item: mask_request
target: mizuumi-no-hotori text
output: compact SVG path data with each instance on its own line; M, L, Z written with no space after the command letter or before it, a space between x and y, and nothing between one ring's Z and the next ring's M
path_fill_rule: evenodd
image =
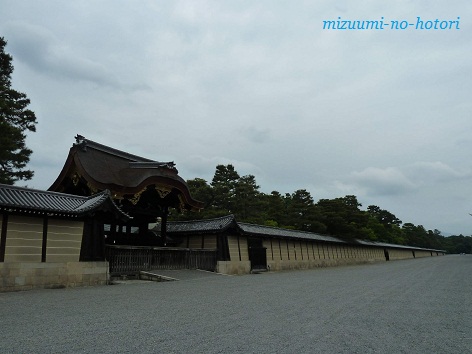
M416 17L416 21L411 22L406 20L386 20L383 16L377 20L349 20L339 17L335 20L323 20L323 29L326 30L405 30L409 29L420 30L460 30L460 19L459 15L455 20L439 19L437 18L433 20L429 19L424 19L419 16Z

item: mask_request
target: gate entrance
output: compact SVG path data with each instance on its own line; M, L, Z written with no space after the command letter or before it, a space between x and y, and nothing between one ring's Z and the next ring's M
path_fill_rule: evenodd
M141 271L160 270L171 270L196 269L216 272L217 257L216 250L200 249L170 248L127 246L112 246L108 245L106 248L106 258L109 263L110 271L110 276L117 276L128 275L137 276Z
M267 270L267 260L266 247L263 247L263 240L259 238L248 238L248 247L249 259L251 263L251 271L256 270Z

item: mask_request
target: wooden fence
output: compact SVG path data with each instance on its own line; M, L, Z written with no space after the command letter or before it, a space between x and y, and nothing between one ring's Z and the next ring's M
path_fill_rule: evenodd
M199 269L211 271L216 271L217 255L217 250L174 248L164 248L137 246L115 246L107 245L105 249L106 259L109 263L110 271L110 276L129 275L134 275L139 273L139 271L145 271L163 269Z

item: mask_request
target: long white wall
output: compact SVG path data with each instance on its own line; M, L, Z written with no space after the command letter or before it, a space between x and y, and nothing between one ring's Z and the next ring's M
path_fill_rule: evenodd
M11 291L26 290L38 288L73 287L77 286L100 285L106 284L108 280L108 262L79 262L83 230L83 222L74 220L17 215L10 215L6 218L0 214L0 230L4 230L0 242L0 249L4 250L3 257L3 262L0 262L0 291Z
M79 260L83 230L83 222L72 220L50 219L46 222L43 218L26 216L9 215L7 225L4 262L42 262L44 225L46 224L46 245L45 262L78 262ZM3 216L0 227L3 221Z
M398 248L390 247L379 247L348 244L319 242L308 240L265 238L262 246L266 248L267 265L269 270L309 269L308 268L354 264L368 263L388 260L386 254L387 252L389 260L411 259L415 258L437 256L442 254L438 252L433 252ZM249 273L251 269L248 252L247 243L247 237L243 236L235 236L229 235L228 240L231 261L219 262L219 271L224 273L233 274Z

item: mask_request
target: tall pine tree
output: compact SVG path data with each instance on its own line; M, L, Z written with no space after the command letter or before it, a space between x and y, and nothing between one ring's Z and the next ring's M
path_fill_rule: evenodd
M233 165L230 164L226 165L217 165L215 173L211 183L214 195L213 206L215 209L219 209L223 211L227 214L234 213L235 195L235 189L238 181L240 177L238 173L235 169Z
M36 118L34 113L26 107L31 103L25 94L11 89L11 76L13 72L12 57L4 51L7 43L2 36L0 39L0 183L11 184L19 180L30 180L33 176L33 171L25 169L30 157L32 151L25 146L26 131L36 132Z

